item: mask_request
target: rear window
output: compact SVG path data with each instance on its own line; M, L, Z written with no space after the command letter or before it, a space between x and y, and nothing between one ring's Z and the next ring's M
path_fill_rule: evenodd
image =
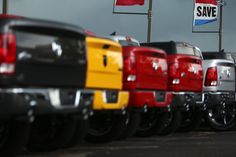
M119 40L119 43L123 46L139 46L139 43L138 43L131 41L123 40Z
M235 53L231 53L231 56L235 63L236 63L236 54Z
M177 54L182 54L191 55L195 55L195 53L193 47L183 46L178 46L176 47L177 51Z
M173 46L169 43L159 43L161 44L156 44L158 48L160 48L164 50L164 52L165 50L167 54L175 54L176 50L174 47L175 46Z
M202 52L198 49L195 48L195 55L201 57L202 59Z
M204 54L203 52L203 58L206 60L217 59L217 56L213 54Z
M202 58L202 54L200 50L197 48L186 43L178 42L177 43L172 41L170 42L165 42L149 43L143 43L140 45L152 47L159 48L163 50L168 54L180 54L191 55L198 56Z
M160 43L143 43L140 45L145 46L158 48L163 50L168 54L176 54L176 50L175 45L173 42L165 42L167 43L162 42Z
M203 58L204 60L219 59L225 59L230 60L234 62L234 57L229 53L215 52L206 52L208 53L203 53Z

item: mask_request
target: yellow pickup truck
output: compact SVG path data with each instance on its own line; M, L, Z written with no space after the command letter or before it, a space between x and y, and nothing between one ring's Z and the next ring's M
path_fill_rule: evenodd
M120 44L108 39L88 36L86 39L87 47L87 61L88 61L86 77L86 89L90 89L94 90L94 99L93 103L94 115L90 117L88 121L88 125L84 125L79 124L76 134L79 135L73 140L79 139L78 137L82 135L82 130L87 126L88 126L87 133L85 139L89 142L108 142L116 138L120 134L120 130L125 126L126 117L125 113L129 98L129 92L125 91L122 91L123 62L122 53L122 48Z
M122 47L117 43L107 39L98 38L94 37L88 37L86 38L88 52L87 55L88 62L87 73L86 84L86 88L97 89L99 90L95 91L94 105L93 107L95 111L98 110L108 109L113 110L120 110L124 109L127 105L128 101L128 92L119 91L122 89L122 74L123 66L122 51Z

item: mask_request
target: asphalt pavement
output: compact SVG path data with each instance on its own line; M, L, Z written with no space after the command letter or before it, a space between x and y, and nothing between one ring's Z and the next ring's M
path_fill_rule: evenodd
M126 140L120 141L115 141L110 143L104 144L91 144L85 143L73 148L51 152L43 153L35 153L25 152L21 157L236 157L236 131L222 132L215 132L207 129L197 131L188 133L176 133L171 135L165 136L160 136L145 138L131 138Z

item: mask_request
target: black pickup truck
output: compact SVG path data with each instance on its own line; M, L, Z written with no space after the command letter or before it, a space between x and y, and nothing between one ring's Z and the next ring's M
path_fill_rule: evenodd
M85 32L82 28L62 23L46 21L7 15L1 15L0 18L0 156L14 156L26 143L29 136L28 148L31 150L45 150L60 147L70 139L71 133L75 128L79 119L86 119L92 113L93 91L85 90L85 86L86 68L87 64L86 57ZM29 134L29 129L32 132Z

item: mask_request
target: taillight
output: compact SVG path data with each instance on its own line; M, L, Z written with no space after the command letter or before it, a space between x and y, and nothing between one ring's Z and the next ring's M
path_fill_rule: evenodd
M180 73L179 69L178 64L170 64L169 67L168 71L169 77L169 84L175 85L176 84L180 84Z
M131 54L128 56L124 56L124 62L125 76L124 74L125 78L124 78L125 80L123 81L126 81L131 82L136 81L136 66L135 57L133 53L129 53Z
M0 34L0 74L11 74L15 72L16 52L16 40L15 35L11 34Z
M205 81L205 86L217 86L217 77L218 79L217 67L211 67L207 69L207 71Z

